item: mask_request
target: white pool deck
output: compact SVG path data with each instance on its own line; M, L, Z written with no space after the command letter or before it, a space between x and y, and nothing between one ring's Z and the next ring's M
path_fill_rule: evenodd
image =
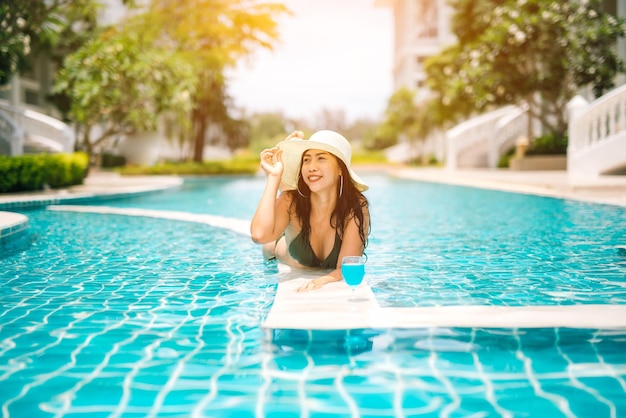
M562 327L599 329L626 328L626 305L593 305L585 304L554 306L463 306L413 307L380 307L373 290L365 283L357 289L354 302L349 300L351 291L344 282L331 283L316 291L301 293L295 291L301 284L316 275L310 270L301 270L279 265L279 279L274 302L262 325L265 329L297 329L316 330L450 327L493 328L513 328ZM626 176L609 177L572 184L565 173L543 172L522 173L477 171L452 173L435 169L400 169L393 172L398 176L423 181L438 182L566 198L622 206L626 207ZM248 221L210 215L105 206L51 205L47 209L54 210L152 217L207 224L227 229L248 236ZM87 182L85 186L65 193L107 193L113 190L123 190L114 183L123 183L126 179L110 177ZM16 218L9 212L0 212L0 225ZM133 188L143 190L140 179L132 177ZM176 181L169 180L160 185L165 188L176 186ZM157 182L153 177L145 187L156 187ZM12 197L0 196L0 203Z

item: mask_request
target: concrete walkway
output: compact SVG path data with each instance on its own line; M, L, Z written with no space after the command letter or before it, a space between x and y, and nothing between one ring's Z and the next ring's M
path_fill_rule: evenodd
M626 176L602 176L591 178L571 179L565 171L511 171L506 169L494 170L481 169L449 171L445 169L429 168L399 168L389 171L391 175L427 182L442 183L531 194L622 206L626 208Z
M40 191L11 194L0 194L0 210L5 210L10 207L26 207L42 205L46 205L48 201L63 202L74 199L83 199L97 196L102 197L149 192L181 186L184 179L174 176L122 176L116 173L106 172L94 172L85 179L84 184L61 189L52 189Z

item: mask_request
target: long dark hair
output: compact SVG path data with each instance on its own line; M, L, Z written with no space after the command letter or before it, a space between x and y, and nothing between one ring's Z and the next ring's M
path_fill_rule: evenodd
M339 233L343 240L343 233L346 221L354 218L359 230L359 235L363 244L364 248L367 246L368 238L371 228L371 220L365 226L365 208L369 208L369 203L365 195L357 189L343 161L331 154L337 161L341 171L342 178L337 187L337 203L331 215L330 223ZM298 176L297 189L288 191L291 196L291 202L290 211L295 213L299 220L302 228L301 232L306 243L309 241L311 227L310 222L311 207L310 200L310 190L302 178L301 173L301 168L298 169Z

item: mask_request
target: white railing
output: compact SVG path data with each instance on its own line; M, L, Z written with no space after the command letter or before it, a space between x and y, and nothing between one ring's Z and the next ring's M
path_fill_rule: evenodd
M578 96L571 100L568 106L569 113L568 144L568 171L571 176L585 175L599 175L612 170L626 166L626 85L623 85L590 103Z
M0 102L0 109L7 113L23 130L25 135L36 141L41 142L54 143L58 145L54 149L63 152L73 152L75 143L75 136L72 128L68 125L57 119L29 109L22 109Z
M494 128L494 132L492 138L492 142L489 147L489 168L497 168L499 158L515 146L517 140L522 136L527 136L528 132L529 123L528 106L525 104L521 106L518 106L509 113L498 120Z
M606 140L613 135L626 128L626 85L615 89L594 101L589 104L579 97L575 98L576 102L570 103L570 108L576 106L578 110L570 110L572 118L569 125L569 150L574 154L583 152L601 142Z
M459 159L470 151L486 155L487 160L483 165L495 166L499 157L498 151L490 151L492 147L498 147L495 137L508 128L500 122L505 118L511 118L511 121L517 123L520 111L518 106L510 105L484 114L461 123L446 132L446 167L449 169L456 169L459 164ZM473 166L481 163L474 162Z
M12 156L21 155L23 151L24 133L20 126L6 113L0 110L0 155L5 155Z

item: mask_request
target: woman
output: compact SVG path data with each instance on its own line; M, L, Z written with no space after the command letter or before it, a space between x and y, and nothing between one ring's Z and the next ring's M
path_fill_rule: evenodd
M333 131L323 130L315 133L309 140L305 140L302 131L295 131L275 147L261 152L261 166L267 176L265 188L251 223L251 235L254 242L275 248L268 252L282 262L295 267L310 267L331 270L300 287L297 291L307 291L317 289L330 282L341 280L341 259L349 255L362 255L367 244L367 237L370 231L369 207L366 197L361 193L369 188L350 167L351 146L343 136Z

